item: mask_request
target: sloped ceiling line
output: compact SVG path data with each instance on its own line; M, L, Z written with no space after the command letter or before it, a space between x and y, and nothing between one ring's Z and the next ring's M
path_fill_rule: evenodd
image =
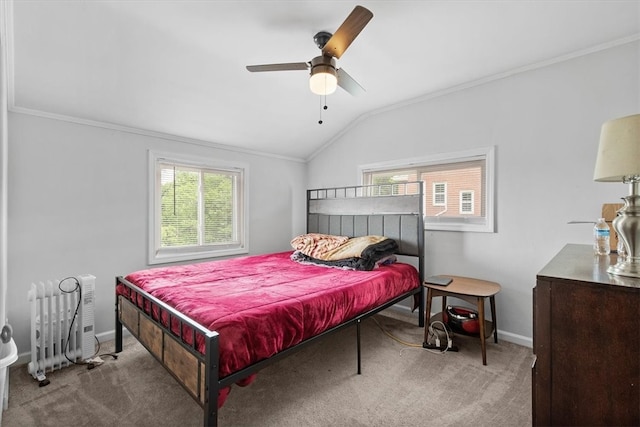
M605 43L582 50L518 68L455 86L400 102L365 113L359 116L346 127L310 155L306 160L311 160L334 143L339 140L353 128L362 122L374 116L423 102L443 96L510 77L515 75L542 68L567 61L576 58L635 42L640 41L640 32L631 36Z

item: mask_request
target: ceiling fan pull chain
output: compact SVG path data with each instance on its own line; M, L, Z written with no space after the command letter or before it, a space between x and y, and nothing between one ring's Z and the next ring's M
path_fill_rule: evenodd
M327 95L321 95L320 98L320 100L322 107L320 110L319 119L318 124L323 124L322 115L322 110L327 110L328 108L327 104L326 103L326 99ZM324 103L323 100L323 96L324 98Z

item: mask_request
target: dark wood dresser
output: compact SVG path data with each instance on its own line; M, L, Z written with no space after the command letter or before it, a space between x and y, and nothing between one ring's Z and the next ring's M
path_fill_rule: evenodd
M640 279L610 275L605 271L609 264L616 262L616 255L595 257L591 245L568 244L538 273L533 295L533 349L535 356L532 372L533 425L640 425Z

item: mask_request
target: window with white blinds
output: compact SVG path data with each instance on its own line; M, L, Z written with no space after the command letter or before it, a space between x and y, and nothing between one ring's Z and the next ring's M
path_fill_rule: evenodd
M389 188L394 188L393 183L421 181L425 182L424 207L425 218L424 219L425 229L438 230L494 232L494 147L487 147L462 152L448 153L421 158L409 159L359 166L363 185L390 184Z
M201 159L150 152L150 168L153 172L150 183L153 198L150 215L151 219L149 264L229 255L248 252L246 245L245 192L246 166L219 164L211 162L206 163Z

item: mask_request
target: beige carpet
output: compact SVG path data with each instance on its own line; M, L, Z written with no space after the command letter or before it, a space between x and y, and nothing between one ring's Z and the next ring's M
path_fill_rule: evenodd
M379 315L362 322L363 373L356 375L356 356L355 327L334 334L263 370L249 387L234 387L219 415L219 426L434 426L464 425L485 426L531 426L531 349L504 342L487 344L487 366L482 365L479 340L472 337L454 337L454 343L461 351L437 355L418 347L410 347L388 337L379 326L406 342L422 344L422 329L394 317ZM42 388L28 373L24 365L11 367L9 405L2 418L3 426L202 426L202 410L148 352L131 337L117 360L104 356L105 363L92 370L76 366L49 373L50 384ZM102 345L104 352L113 350L113 342Z

